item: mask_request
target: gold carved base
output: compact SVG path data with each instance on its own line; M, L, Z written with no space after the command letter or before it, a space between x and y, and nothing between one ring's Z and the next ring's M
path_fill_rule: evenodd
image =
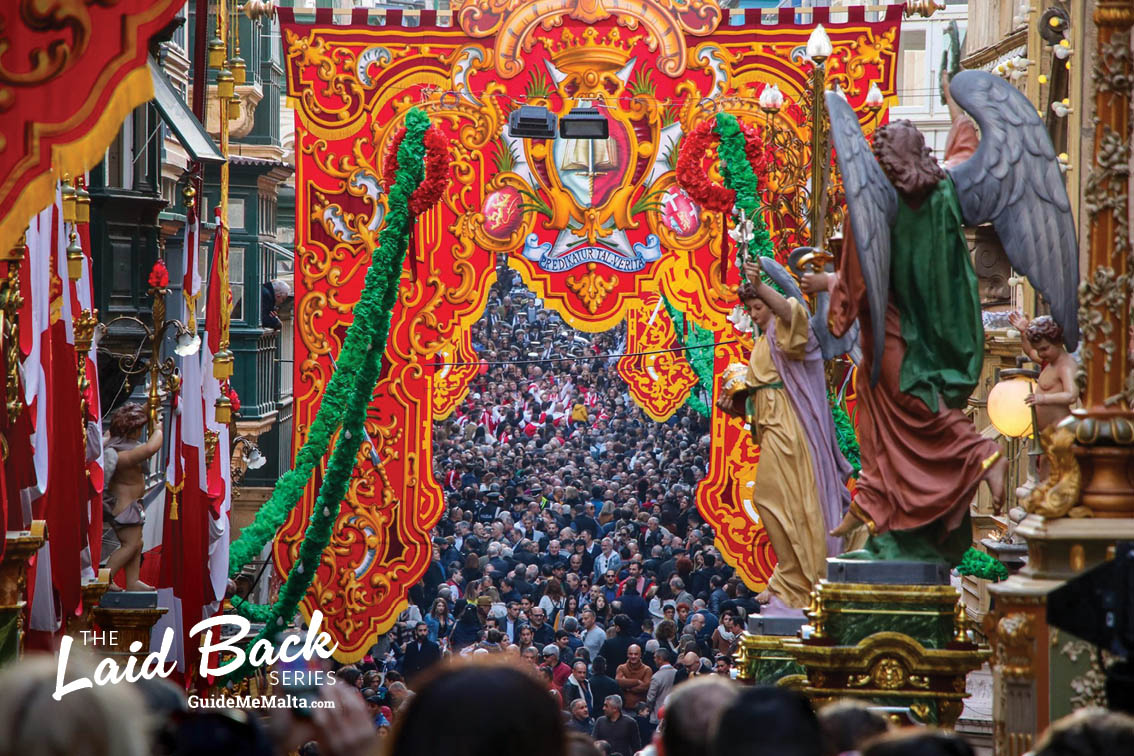
M968 673L980 668L990 655L989 650L976 647L949 649L928 649L906 634L893 632L880 632L867 637L854 646L821 645L798 641L784 646L806 670L807 680L803 690L818 707L841 698L861 699L880 705L904 705L922 722L952 729L962 712Z
M990 656L990 650L973 644L968 637L966 617L957 590L948 585L901 585L823 582L816 587L808 615L813 630L807 640L785 640L782 647L806 671L806 681L802 689L817 707L841 698L857 698L876 705L906 709L913 720L952 729L962 712L968 673L980 668Z
M130 647L133 642L141 642L139 654L148 654L152 629L157 622L169 609L163 608L133 609L110 609L96 606L93 610L93 619L99 631L106 633L115 633L115 642L90 649L107 656L127 656L131 654Z
M27 531L8 531L2 560L0 560L0 613L16 613L16 623L17 641L15 649L16 654L23 652L23 618L27 595L26 594L28 561L45 543L47 536L46 522L41 520L35 520Z

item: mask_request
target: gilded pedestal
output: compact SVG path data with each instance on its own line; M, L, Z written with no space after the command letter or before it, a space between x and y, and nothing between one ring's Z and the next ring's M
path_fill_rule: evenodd
M806 671L805 691L818 706L840 698L858 698L879 706L908 711L913 721L952 728L962 712L968 673L981 667L991 653L970 641L959 592L950 585L907 585L821 582L816 588L808 615L812 625L808 639L785 641L782 646Z
M149 653L152 628L169 609L159 607L147 608L108 608L100 606L93 609L93 618L99 632L107 633L107 641L92 649L106 656L128 656L133 653L142 654ZM140 642L140 649L133 652L129 649L134 642Z
M23 636L23 615L26 604L26 591L28 559L36 553L46 540L46 523L39 520L32 523L29 531L7 531L3 558L0 562L0 665L17 657L22 650Z

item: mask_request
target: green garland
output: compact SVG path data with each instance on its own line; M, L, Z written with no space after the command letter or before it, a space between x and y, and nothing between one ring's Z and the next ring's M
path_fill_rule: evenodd
M667 299L663 296L662 301L675 329L678 343L682 346L697 346L715 343L715 335L712 331L702 328L692 321L688 320L688 335L683 337L687 317ZM705 348L685 350L684 355L698 378L698 387L708 395L712 397L714 374L714 350ZM695 391L691 391L686 403L695 411L705 417L710 416L710 409Z
M960 563L956 568L958 574L971 576L995 582L1002 581L1008 577L1008 571L1003 563L986 553L971 547L963 555Z
M852 476L857 479L861 470L860 450L852 422L843 407L833 395L829 394L828 398L831 408L839 447L843 455L853 468Z
M364 421L380 372L413 221L409 211L410 197L424 180L424 135L431 125L428 116L414 108L406 116L406 134L399 147L397 178L388 195L389 212L375 252L339 358L307 440L296 456L296 466L281 478L268 502L258 511L255 521L230 548L230 575L236 575L249 560L258 556L298 502L316 464L324 457L334 431L343 430L334 446L298 556L274 605L264 606L234 599L234 610L248 619L266 624L254 641L273 636L290 623L317 570L349 486L350 477L365 434ZM226 676L226 681L244 678L252 668L247 662L239 670Z

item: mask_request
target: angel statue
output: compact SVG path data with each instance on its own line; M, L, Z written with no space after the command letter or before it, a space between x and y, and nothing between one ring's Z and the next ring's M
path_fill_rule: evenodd
M974 118L980 130L980 143L972 157L945 170L937 164L919 131L908 121L896 121L877 130L872 148L864 138L856 114L838 94L826 94L834 144L847 198L848 221L839 271L804 275L804 290L831 292L829 327L839 337L860 320L863 358L858 375L859 440L862 468L854 501L833 535L844 535L864 523L874 535L868 555L895 556L915 541L947 560L970 543L969 533L961 528L980 481L987 482L998 507L1003 498L1007 463L997 443L980 435L962 410L978 381L983 359L983 333L977 282L961 227L992 222L1013 268L1027 276L1049 305L1069 352L1077 346L1077 242L1068 199L1049 136L1031 103L1007 81L982 71L960 72L950 83L950 97Z
M745 281L737 294L759 330L745 375L740 364L724 373L718 406L726 413L747 419L761 452L752 499L776 555L777 564L759 601L773 610L806 608L814 584L826 574L826 559L843 551L841 540L829 534L849 504L850 496L846 484L853 470L841 452L827 400L823 358L819 343L809 324L810 313L792 276L772 258L744 261ZM786 293L786 297L761 279L761 270Z

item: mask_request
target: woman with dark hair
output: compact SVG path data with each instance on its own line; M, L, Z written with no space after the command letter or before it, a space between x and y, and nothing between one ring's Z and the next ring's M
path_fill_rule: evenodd
M461 572L466 584L481 577L481 572L479 558L476 554L470 551L465 560L465 564Z
M566 597L561 583L556 577L551 577L546 581L544 594L538 602L539 607L544 609L549 623L553 628L558 629L561 614L566 604Z
M524 756L537 753L543 756L566 756L566 732L562 716L543 684L532 674L510 664L494 661L489 663L468 663L442 669L422 686L398 720L389 742L389 753L401 756Z
M597 621L605 627L609 627L613 612L609 602L604 594L600 593L595 599L592 605L592 608L596 615Z
M562 618L571 617L579 618L580 608L578 596L573 594L573 595L567 597L562 614Z
M447 639L454 625L454 619L449 611L448 602L442 597L438 597L433 603L428 615L424 619L429 631L429 640L435 643L440 643L442 639Z

